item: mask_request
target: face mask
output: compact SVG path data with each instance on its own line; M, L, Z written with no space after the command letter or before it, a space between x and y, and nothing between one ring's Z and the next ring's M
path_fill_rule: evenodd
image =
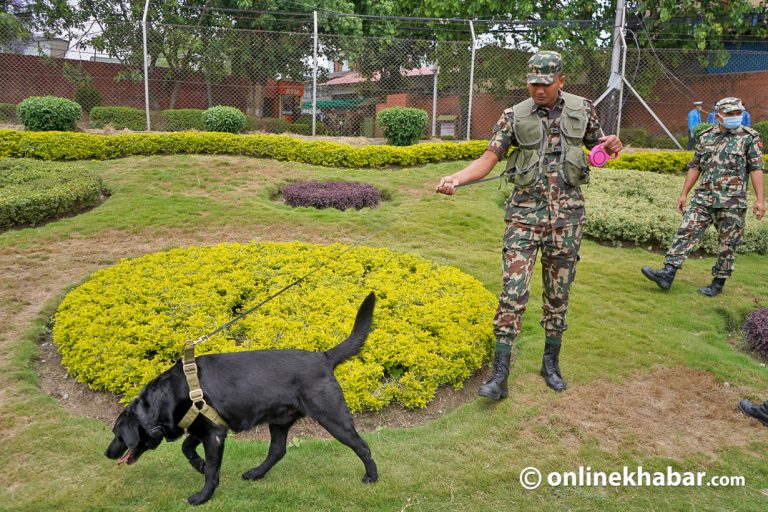
M729 130L733 130L737 128L741 125L742 121L742 116L735 116L731 117L724 117L721 123L725 128Z

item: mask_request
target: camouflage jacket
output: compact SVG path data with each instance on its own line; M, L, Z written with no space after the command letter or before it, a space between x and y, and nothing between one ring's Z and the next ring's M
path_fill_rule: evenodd
M688 165L688 169L693 168L700 172L699 183L692 201L703 206L714 208L727 208L742 209L747 208L746 196L750 173L764 169L762 145L758 131L743 126L731 131L721 132L718 125L702 131L696 143L694 155Z
M560 131L560 119L563 109L564 101L561 95L552 109L533 104L532 108L546 125L547 151L542 155L544 167L549 171L542 175L529 187L515 187L507 202L505 214L506 221L525 225L540 226L546 225L557 227L584 223L586 219L584 205L584 198L579 187L571 187L565 183L555 164L559 163ZM508 108L503 113L494 128L493 133L486 150L494 152L500 160L504 158L510 147L518 145L514 132L514 108ZM588 120L583 142L588 149L594 147L602 133L595 111L590 101L584 99L584 106Z

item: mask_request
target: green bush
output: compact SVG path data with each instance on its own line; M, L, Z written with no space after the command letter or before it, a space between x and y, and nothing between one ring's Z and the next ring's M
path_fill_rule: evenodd
M29 97L17 105L17 117L24 125L27 130L36 131L70 131L75 130L76 122L82 115L82 109L80 105L68 99L49 96L43 97Z
M10 103L0 103L0 122L5 123L15 124L17 122L16 109L17 105Z
M234 107L224 106L218 106L207 109L202 115L202 121L204 126L207 131L232 133L236 134L241 132L245 129L247 120L245 115L238 109Z
M117 130L127 129L135 131L141 131L146 130L146 115L145 111L139 109L128 107L94 107L90 113L91 125L95 128L103 128L108 125L110 125Z
M90 83L85 83L76 89L74 94L75 100L82 108L86 112L90 112L94 107L98 106L101 102L102 97L100 92Z
M475 159L484 152L487 144L485 140L454 143L425 143L407 147L399 147L375 145L357 146L326 141L306 141L283 135L260 134L238 135L222 133L189 132L171 133L142 133L107 135L57 132L53 133L25 132L13 130L0 130L0 157L28 157L49 160L110 159L138 155L177 154L229 154L307 163L332 167L344 167L359 168L420 165L434 162Z
M289 132L298 134L307 135L312 135L312 130L311 119L309 124L293 123L289 124L288 129ZM320 121L316 121L316 135L324 135L326 132L326 125Z
M246 131L255 131L278 134L284 133L288 131L290 123L282 119L252 116L247 116Z
M680 224L682 218L675 208L684 180L683 176L673 176L629 170L600 169L592 172L590 185L584 188L587 207L587 222L585 226L585 234L593 238L618 245L629 243L664 250L668 248ZM743 244L736 249L741 253L768 254L768 223L757 221L750 208L747 214L747 225ZM718 250L717 230L709 228L699 249L707 254L716 254ZM690 193L689 200L694 196Z
M490 357L493 341L491 323L497 299L476 280L453 267L440 266L419 256L366 247L352 248L338 244L324 246L296 242L280 243L223 244L211 247L182 248L119 262L116 266L99 271L65 297L54 316L53 338L62 355L62 363L74 377L96 389L122 394L125 402L135 397L142 386L172 365L179 358L184 342L210 332L316 267L334 279L313 278L300 291L288 292L261 307L225 331L197 346L197 354L263 349L295 349L325 351L342 341L350 331L357 308L365 295L372 291L378 296L372 331L360 354L339 366L335 372L351 410L376 410L394 402L410 408L425 407L441 384L459 387Z
M606 167L617 169L628 169L660 173L665 174L678 174L687 172L688 164L693 155L692 151L674 152L648 152L629 154L622 154L617 160L611 160L606 163Z
M0 229L28 225L36 225L49 220L72 214L99 204L103 197L110 193L99 176L90 173L67 164L43 162L23 159L0 159Z
M360 133L362 137L373 138L375 135L375 121L374 117L365 117L360 123Z
M768 144L768 121L761 121L753 124L752 128L759 132L762 141L764 145Z
M378 115L378 121L384 135L387 139L389 144L397 146L408 146L416 143L423 134L428 124L428 115L426 111L414 108L398 107L392 107L380 111Z
M170 109L161 111L161 122L157 129L168 131L182 131L195 130L202 131L205 129L202 119L203 109Z
M620 138L623 144L639 148L643 148L647 147L648 141L648 134L646 128L623 128L620 132Z
M717 126L717 124L715 123L700 123L700 124L694 127L694 140L698 139L698 138L702 131L713 126Z

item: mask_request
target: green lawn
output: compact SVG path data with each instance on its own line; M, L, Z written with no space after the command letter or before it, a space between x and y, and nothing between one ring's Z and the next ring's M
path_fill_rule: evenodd
M266 456L267 443L231 439L227 442L220 486L204 510L494 511L499 510L765 510L768 505L768 430L736 412L736 398L768 399L768 371L757 362L732 347L737 329L757 298L766 303L768 280L765 256L737 255L735 274L720 297L711 300L695 292L709 281L713 258L690 259L670 292L662 292L639 274L642 265L660 266L662 255L635 248L614 248L585 240L573 293L561 365L570 388L559 396L547 389L538 375L544 336L539 324L541 287L538 266L511 377L511 398L496 404L479 398L426 425L410 429L382 429L365 435L379 466L380 480L373 486L360 483L364 468L352 451L335 441L303 439L261 482L244 482L239 476ZM112 436L105 424L73 415L40 390L31 364L56 304L71 286L119 259L180 245L255 240L343 241L412 252L472 274L494 293L500 290L501 192L496 181L462 189L453 198L433 193L438 178L464 166L459 162L399 170L335 170L300 164L221 156L177 156L76 163L100 174L113 191L112 197L92 211L37 227L0 233L0 476L0 510L135 510L144 511L189 510L185 499L202 487L202 477L190 468L180 451L180 442L165 444L130 467L119 467L102 455ZM519 471L532 465L543 471L577 471L580 466L606 472L630 469L696 471L745 477L746 487L543 487L529 492L518 483ZM359 211L292 209L272 199L282 183L297 179L339 179L369 182L383 190L389 199L376 209Z

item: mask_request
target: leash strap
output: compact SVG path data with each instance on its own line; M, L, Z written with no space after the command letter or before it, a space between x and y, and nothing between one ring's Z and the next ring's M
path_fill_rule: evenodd
M185 344L183 360L183 369L189 389L189 397L193 404L179 423L179 427L186 429L193 423L197 416L201 414L215 424L230 430L229 426L226 422L204 399L204 394L200 386L195 359L194 348L194 343L189 342Z

